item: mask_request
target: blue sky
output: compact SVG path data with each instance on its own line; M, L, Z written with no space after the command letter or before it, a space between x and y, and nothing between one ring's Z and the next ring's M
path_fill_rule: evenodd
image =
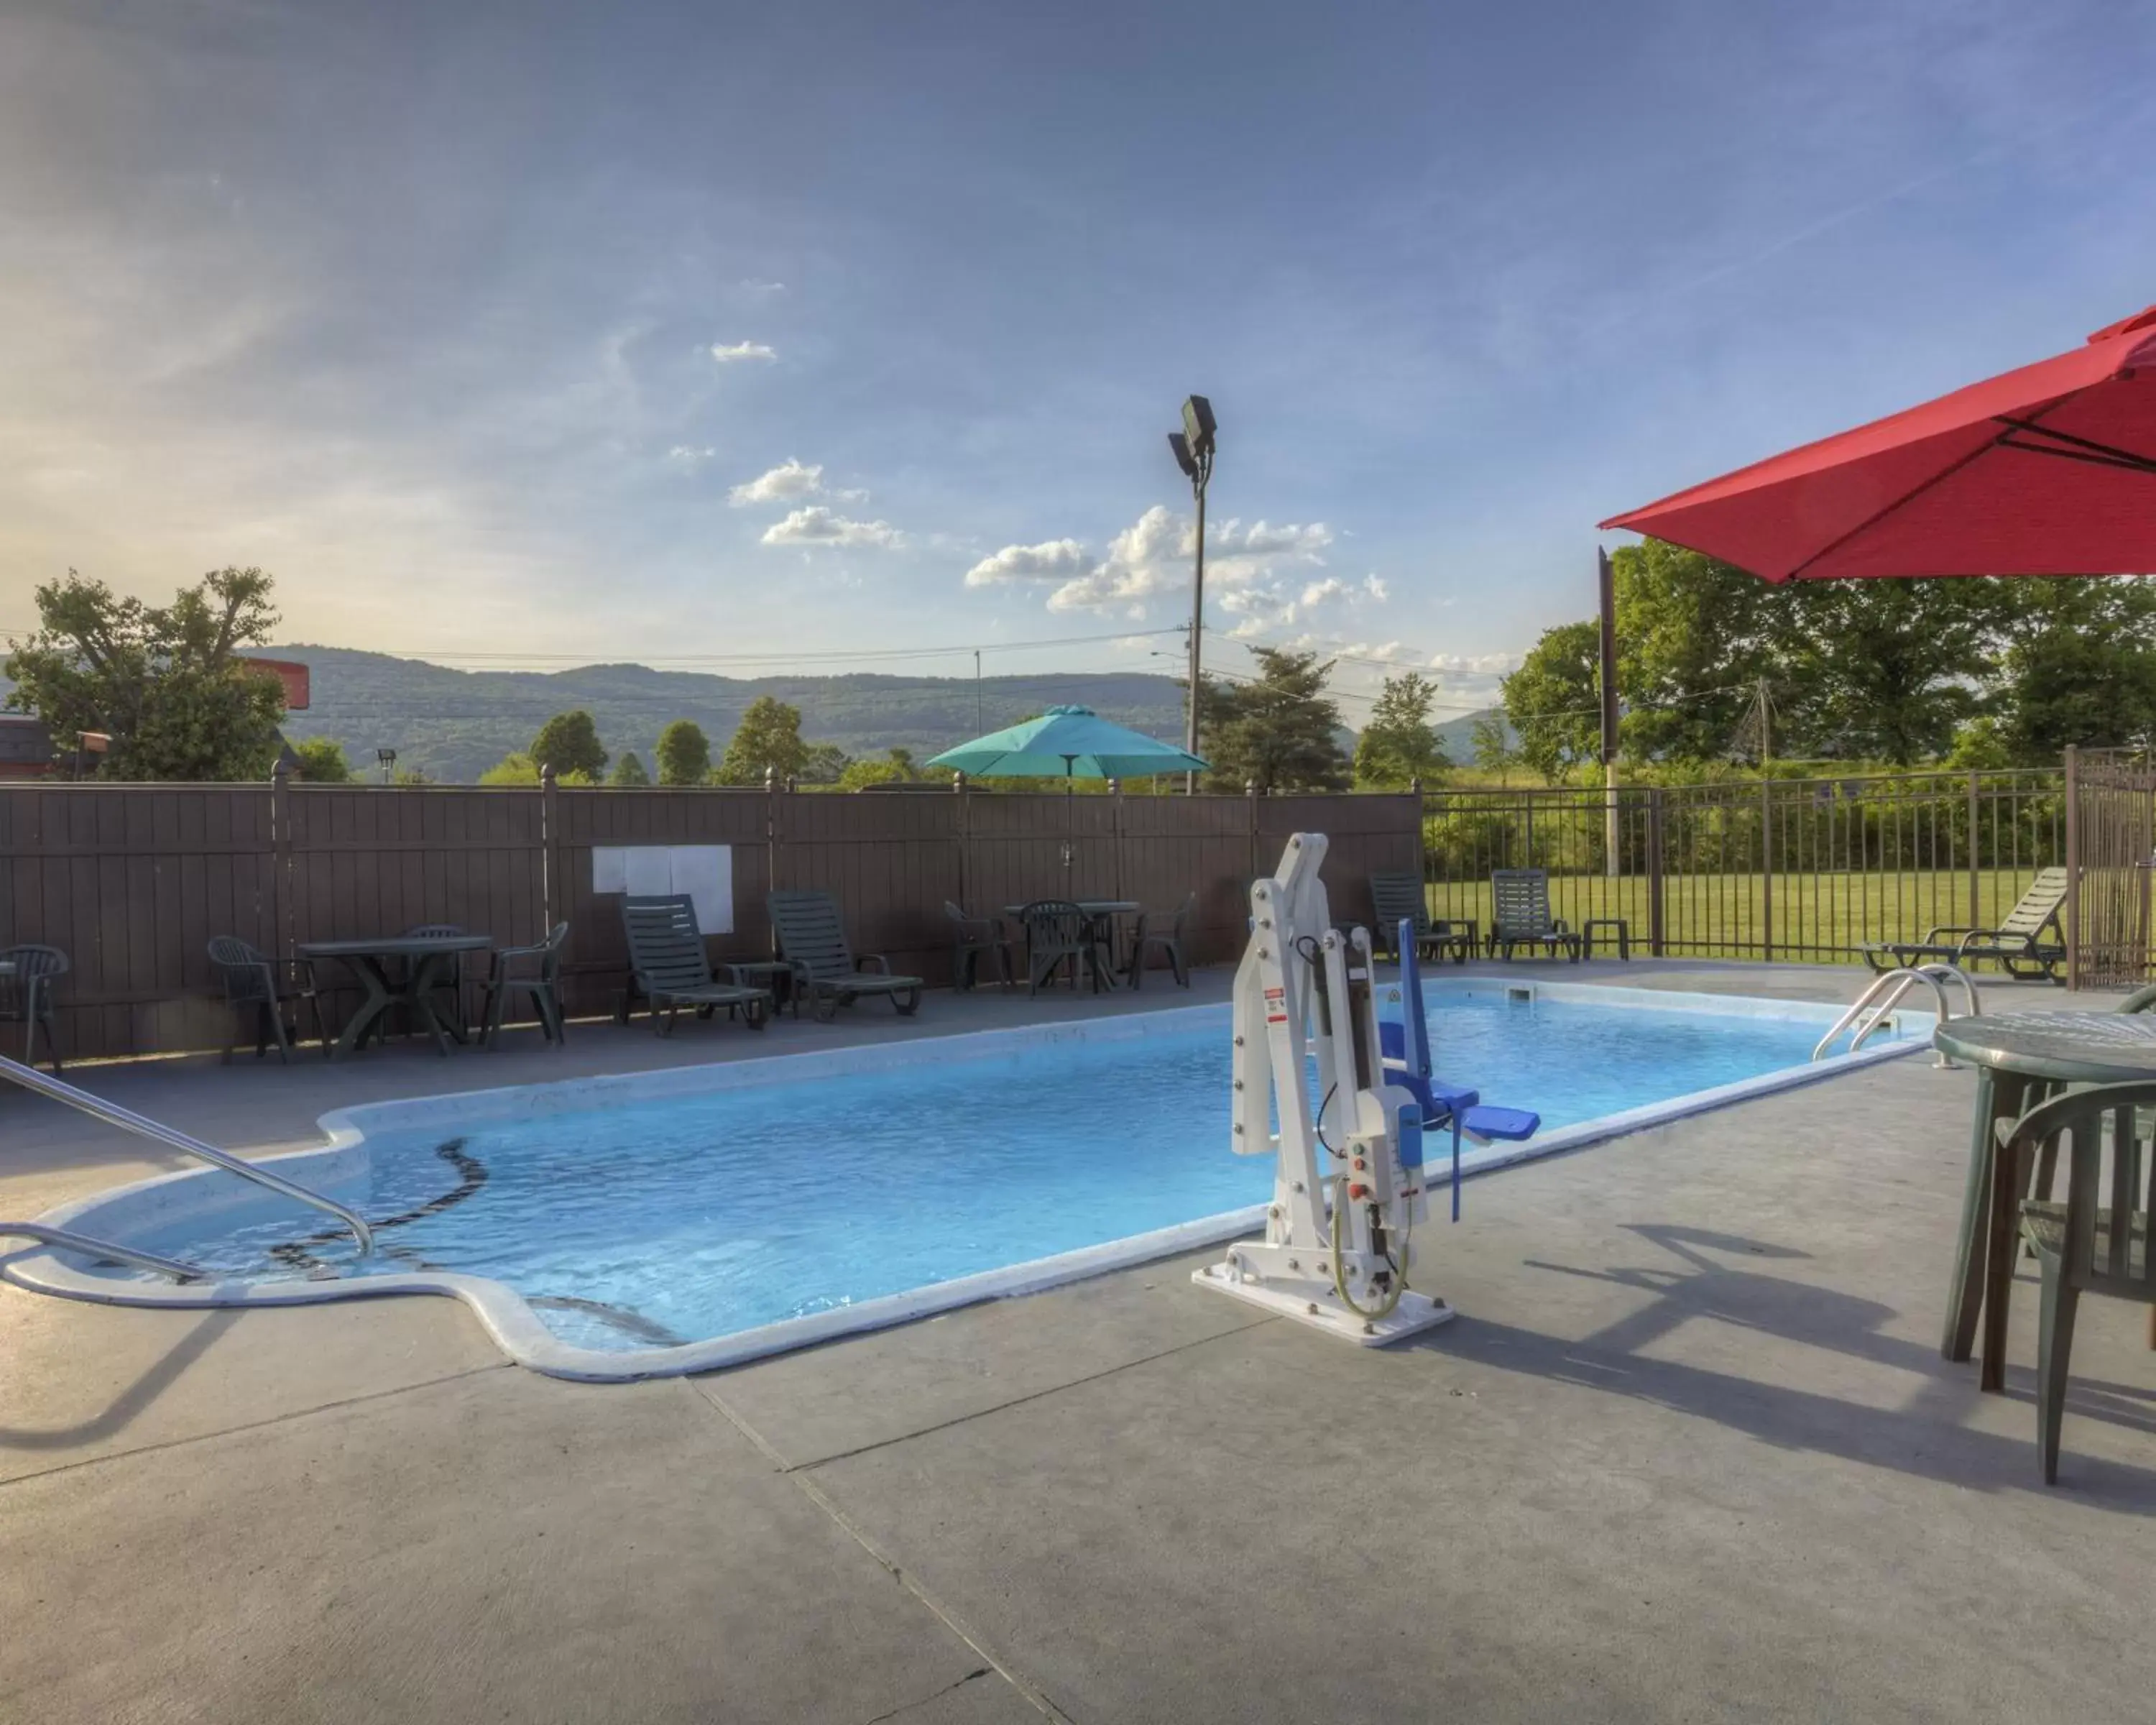
M74 566L151 597L226 562L276 572L292 639L536 665L634 657L737 670L830 654L1067 640L988 655L988 669L1161 668L1187 605L1188 495L1163 442L1185 392L1209 393L1221 418L1208 659L1245 669L1249 640L1348 647L1347 686L1372 687L1383 661L1436 665L1462 708L1546 626L1589 611L1596 519L1780 448L2060 348L2156 297L2156 35L2139 7L2099 3L1518 4L16 4L0 21L0 629L29 621L31 587ZM856 668L971 673L969 655L854 661Z

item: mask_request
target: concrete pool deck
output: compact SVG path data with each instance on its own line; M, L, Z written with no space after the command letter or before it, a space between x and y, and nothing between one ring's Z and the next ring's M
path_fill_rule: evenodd
M699 1378L603 1388L557 1383L506 1363L454 1301L397 1299L280 1312L167 1312L93 1307L0 1287L0 1716L54 1720L1009 1720L2057 1718L2110 1710L2147 1684L2144 1600L2156 1593L2156 1368L2138 1307L2084 1302L2059 1489L2041 1486L2030 1398L2034 1289L2018 1288L2007 1396L1937 1356L1974 1081L1908 1059L1496 1175L1467 1189L1465 1221L1429 1242L1428 1274L1464 1316L1417 1345L1367 1353L1189 1286L1187 1259ZM217 1142L254 1152L310 1140L317 1114L363 1100L1069 1016L1074 1004L934 994L917 1021L862 1008L843 1028L685 1026L674 1040L578 1025L564 1055L388 1052L341 1065L164 1063L84 1069L91 1088ZM172 1164L53 1104L0 1095L0 1213L18 1217ZM1573 979L1846 1001L1862 979L1850 970L1635 963L1514 968ZM1155 990L1075 1004L1085 1013L1185 1004L1194 995ZM1989 1010L2063 1004L2057 991L1986 986ZM1210 972L1194 998L1224 998L1227 973Z

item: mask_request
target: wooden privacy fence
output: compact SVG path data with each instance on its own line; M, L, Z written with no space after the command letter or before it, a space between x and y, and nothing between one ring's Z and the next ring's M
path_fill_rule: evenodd
M537 940L557 920L572 924L564 979L572 1014L608 1010L626 979L618 896L593 891L593 850L605 846L729 846L735 927L709 942L720 960L770 956L764 894L773 887L827 887L840 900L855 949L889 954L894 968L947 984L952 951L946 900L978 915L1041 897L1127 899L1165 912L1195 891L1194 957L1201 963L1233 957L1244 940L1248 881L1272 868L1290 832L1322 830L1332 841L1324 875L1340 913L1367 917L1368 873L1420 868L1420 803L1414 796L1185 798L961 793L843 795L778 790L307 786L281 780L259 785L44 784L0 788L0 947L33 942L61 947L73 965L59 991L62 1051L71 1058L136 1055L219 1046L230 1025L205 950L212 937L232 933L278 957L310 942L385 935L423 924L454 923L507 945ZM332 1014L350 1006L357 993L330 998ZM326 985L341 981L337 966L322 966Z

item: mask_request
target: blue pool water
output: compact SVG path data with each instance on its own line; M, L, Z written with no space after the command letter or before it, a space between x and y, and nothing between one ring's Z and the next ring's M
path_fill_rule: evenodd
M1273 1159L1228 1150L1229 1050L1225 1009L1214 1023L1127 1038L1061 1040L957 1060L923 1042L917 1066L634 1101L452 1129L369 1134L371 1186L357 1202L381 1230L376 1257L356 1264L349 1243L312 1238L311 1216L249 1199L223 1224L199 1220L136 1242L228 1273L263 1278L448 1269L496 1279L517 1290L563 1342L614 1350L704 1338L1196 1219L1263 1201L1270 1194ZM1486 1100L1539 1110L1548 1131L1804 1063L1822 1026L1804 1021L1432 992L1428 1019L1441 1075L1479 1086Z

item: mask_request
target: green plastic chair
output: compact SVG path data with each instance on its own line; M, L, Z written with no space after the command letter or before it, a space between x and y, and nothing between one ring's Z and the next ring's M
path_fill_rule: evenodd
M1871 942L1858 948L1868 966L1876 973L1935 958L1964 966L1985 958L1994 960L2008 975L2020 980L2040 977L2059 983L2066 954L2058 928L2068 887L2068 870L2061 865L2040 870L2013 911L1994 928L1959 925L1934 925L1919 943Z
M685 895L627 896L622 915L631 967L631 983L616 1012L617 1022L626 1023L635 996L648 999L654 1027L661 1036L671 1034L680 1008L686 1005L705 1017L718 1008L741 1011L752 1029L762 1031L770 1014L773 997L767 990L740 982L721 983L713 974L690 898Z
M2156 1109L2156 1081L2076 1089L2038 1104L2014 1122L1999 1122L2001 1150L2025 1167L2046 1149L2061 1154L2067 1179L2064 1200L2030 1197L2021 1204L2020 1229L2041 1267L2037 1400L2040 1459L2046 1483L2056 1483L2061 1433L2079 1296L2087 1291L2156 1307L2156 1276L2151 1274L2148 1184L2156 1148L2148 1128L2148 1110Z
M1373 873L1368 879L1374 920L1370 932L1373 952L1399 958L1399 926L1403 920L1412 922L1418 956L1440 958L1450 954L1460 965L1467 963L1474 938L1473 925L1430 918L1421 877L1413 873Z
M1517 947L1543 947L1553 959L1562 948L1573 963L1580 962L1583 937L1551 912L1546 869L1499 869L1492 871L1492 923L1490 938L1491 951L1510 961Z
M828 1021L835 1017L837 1008L864 997L880 996L890 999L898 1014L909 1016L919 1007L925 979L891 973L886 957L851 954L839 906L831 894L819 890L781 890L767 895L767 909L781 956L792 968L796 1000L807 997L818 1019Z

